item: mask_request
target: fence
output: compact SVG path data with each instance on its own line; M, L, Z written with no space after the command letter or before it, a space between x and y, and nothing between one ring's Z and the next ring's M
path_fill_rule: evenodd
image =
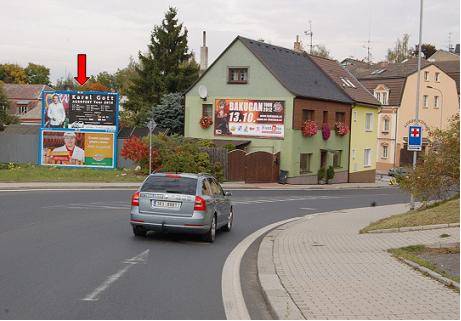
M16 163L30 163L37 164L38 162L39 137L35 134L21 134L13 133L15 134L0 133L0 163L7 163L11 162ZM124 159L121 155L121 151L124 141L123 139L117 139L117 168L132 168L136 165L130 160Z
M228 150L225 148L213 147L215 148L203 148L202 150L208 154L210 159L210 162L215 164L218 162L222 165L224 177L227 181L229 176L228 161Z

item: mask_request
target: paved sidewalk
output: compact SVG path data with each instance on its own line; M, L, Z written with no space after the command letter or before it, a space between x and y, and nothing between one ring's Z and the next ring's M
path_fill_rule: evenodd
M339 184L317 185L284 185L275 183L246 184L243 182L226 182L221 185L226 189L278 189L285 190L294 189L317 190L336 190L345 189L368 188L385 188L389 185L382 183L343 183ZM124 182L114 183L92 182L20 182L16 183L12 182L8 183L4 183L0 182L0 190L3 189L53 188L61 188L65 189L80 188L132 188L136 189L140 186L141 182Z
M258 260L258 271L262 287L272 308L279 318L332 319L459 319L459 293L401 263L386 252L387 249L415 244L426 244L459 242L459 228L454 228L409 232L374 234L358 234L359 230L372 221L407 210L404 204L378 207L357 209L310 215L276 229L266 235L261 244ZM445 232L452 237L442 239L438 236ZM274 281L280 284L278 289Z

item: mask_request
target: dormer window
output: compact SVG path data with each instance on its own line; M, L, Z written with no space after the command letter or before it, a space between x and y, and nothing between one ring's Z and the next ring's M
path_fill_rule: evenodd
M383 105L388 105L389 93L389 88L383 85L378 85L374 90L374 95L379 102Z
M228 77L228 83L231 84L246 84L248 81L248 68L229 68Z

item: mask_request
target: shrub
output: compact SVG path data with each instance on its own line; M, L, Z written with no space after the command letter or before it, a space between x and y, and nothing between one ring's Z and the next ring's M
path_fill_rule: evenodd
M319 182L324 179L325 179L326 175L326 171L325 168L321 167L318 171L317 173L318 181Z
M140 138L136 136L132 136L132 137L125 141L122 148L121 152L121 156L127 159L131 160L141 167L143 171L148 171L149 165L149 145ZM156 170L155 169L159 167L159 153L157 149L152 148L152 169Z
M326 179L327 183L334 178L335 174L333 166L329 166L326 172Z

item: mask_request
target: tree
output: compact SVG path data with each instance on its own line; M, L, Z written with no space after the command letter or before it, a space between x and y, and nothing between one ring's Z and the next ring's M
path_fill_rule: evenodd
M115 74L115 80L117 85L117 89L121 96L122 95L127 95L128 87L129 89L132 85L133 81L136 77L137 75L136 67L137 69L138 65L132 56L130 58L128 66L122 69L118 69L116 73Z
M111 74L105 71L97 74L95 78L97 83L106 87L107 88L115 90L113 91L118 91L118 85L117 83L115 74Z
M429 131L429 149L427 153L423 158L423 162L417 165L415 170L411 172L408 176L401 178L400 183L401 188L411 193L418 199L425 202L432 198L436 198L441 199L447 196L447 192L459 189L460 169L460 132L459 113L450 120L449 128L445 130L437 129Z
M3 86L3 82L1 80L0 82L0 131L4 130L4 126L9 124L16 123L18 122L18 118L15 116L9 114L9 102Z
M152 110L152 116L155 121L160 129L164 130L168 129L170 134L178 134L182 135L184 130L184 107L182 103L182 93L173 93L171 94L167 94L162 97L160 104L156 105Z
M402 39L397 39L397 40L393 49L388 49L387 55L386 58L388 62L397 63L399 63L411 57L412 55L410 49L408 45L410 36L408 35L410 34L403 34Z
M91 78L85 85L81 86L79 86L77 90L82 91L111 91L110 88L109 88L97 81L91 81Z
M147 120L151 107L159 104L162 96L168 93L183 92L198 78L199 67L193 58L193 54L189 51L187 37L187 29L183 28L182 23L178 23L177 16L177 10L171 6L166 13L161 25L155 26L151 36L150 42L147 53L139 53L139 66L136 67L137 76L132 81L132 86L129 87L127 92L128 100L125 106L126 109L132 111L137 124L143 124Z
M16 64L4 64L0 65L0 80L6 83L20 84L24 84L28 83L28 78L26 73L24 69L20 66Z
M316 45L312 47L312 51L311 54L317 56L331 59L330 53L328 49L324 46L326 45Z
M27 76L28 82L30 84L49 84L50 82L49 78L50 70L50 69L42 65L31 63L30 62L24 70Z
M422 44L421 46L421 50L423 54L425 59L427 59L434 54L437 50L435 46L431 44ZM411 50L411 55L417 57L419 52L418 45L415 45L415 48Z

